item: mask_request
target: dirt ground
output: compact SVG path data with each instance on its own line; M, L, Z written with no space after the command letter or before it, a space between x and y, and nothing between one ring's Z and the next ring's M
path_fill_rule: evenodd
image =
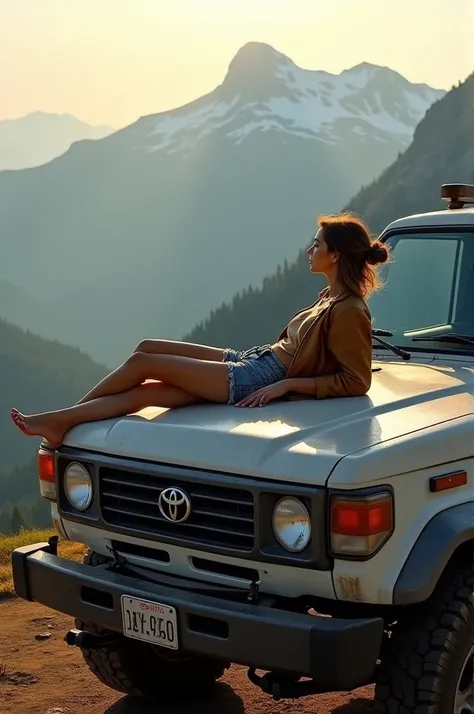
M372 688L363 688L349 695L335 694L323 695L292 701L275 702L249 682L244 668L232 667L218 685L216 693L211 701L196 701L191 704L159 707L147 705L130 699L103 686L88 670L78 649L68 647L63 640L64 633L72 626L71 619L39 605L14 599L0 603L0 714L326 714L372 714Z

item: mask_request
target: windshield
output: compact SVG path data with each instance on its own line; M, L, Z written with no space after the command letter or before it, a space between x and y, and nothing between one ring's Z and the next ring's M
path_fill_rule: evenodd
M413 351L428 351L462 353L474 353L474 346L457 344L448 342L412 341L412 337L431 337L449 333L474 337L474 229L464 230L459 229L454 230L393 233L386 241L392 252L392 260L380 270L385 286L370 298L369 304L373 319L373 327L388 330L394 334L389 339L391 343Z

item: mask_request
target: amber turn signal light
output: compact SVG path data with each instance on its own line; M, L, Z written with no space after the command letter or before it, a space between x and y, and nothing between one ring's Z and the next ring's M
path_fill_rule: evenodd
M454 473L430 478L430 492L441 492L450 489L459 487L467 484L467 473L464 471L460 471Z

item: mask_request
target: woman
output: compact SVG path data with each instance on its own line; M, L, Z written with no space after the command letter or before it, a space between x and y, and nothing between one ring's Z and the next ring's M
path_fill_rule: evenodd
M307 250L311 272L325 274L329 284L313 305L298 312L284 329L274 344L256 347L244 352L172 341L144 340L123 364L103 379L74 406L64 409L26 416L14 408L11 413L14 423L24 434L44 437L54 448L61 443L66 432L80 423L110 418L136 412L148 406L172 408L204 402L227 403L242 407L262 406L285 396L323 398L365 395L370 388L372 350L371 317L364 298L379 285L374 266L388 260L388 249L379 240L371 240L366 224L350 214L320 217L319 228L312 244Z

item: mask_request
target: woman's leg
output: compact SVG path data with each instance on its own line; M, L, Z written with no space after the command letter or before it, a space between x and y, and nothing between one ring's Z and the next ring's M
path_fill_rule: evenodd
M185 342L177 341L154 339L147 339L140 342L135 349L133 354L140 353L170 355L179 356L208 361L222 362L223 356L223 349ZM76 403L81 404L110 393L103 390L104 379L100 383L93 388ZM123 365L117 369L122 369Z
M216 361L222 361L224 349L220 348L180 341L156 339L145 339L138 344L133 352L142 352L154 354L165 354L186 357L203 360Z
M118 394L95 399L80 407L76 406L71 408L26 417L16 410L12 410L12 418L17 427L26 435L42 436L54 447L58 446L62 441L65 434L76 424L86 420L93 421L134 413L149 406L155 406L169 408L176 408L198 403L202 400L177 388L162 383L150 382Z
M43 436L49 441L60 433L62 437L67 430L80 423L109 418L130 413L130 397L125 398L124 392L129 392L149 379L162 381L168 386L172 386L202 401L227 403L229 396L228 364L168 355L155 355L137 352L132 355L123 365L102 380L99 385L106 396L101 397L64 409L25 417L19 410L12 410L13 421L25 433ZM112 400L111 395L117 397Z
M150 379L162 381L207 400L219 402L228 401L228 368L226 363L169 355L151 354L139 352L135 352L119 367L104 378L89 392L87 401L96 398L126 391Z

